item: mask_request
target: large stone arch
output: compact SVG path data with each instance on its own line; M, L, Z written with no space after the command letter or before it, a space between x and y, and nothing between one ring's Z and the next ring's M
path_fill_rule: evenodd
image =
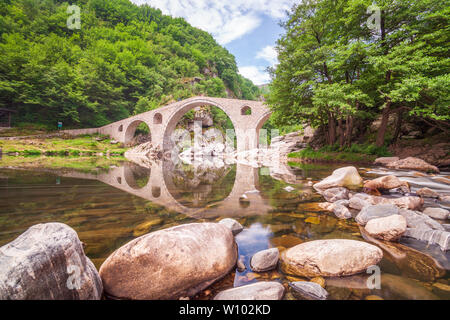
M146 120L142 119L133 119L126 127L124 135L124 143L127 144L133 139L137 128L141 123L145 123L149 129L150 140L151 142L153 138L152 135L152 126ZM121 131L119 126L119 131ZM123 132L123 127L122 130Z
M180 106L173 112L168 116L163 129L163 142L162 146L164 151L170 150L175 146L171 139L171 135L175 130L176 126L183 116L185 114L189 111L197 107L206 105L216 107L222 110L228 116L236 130L238 124L237 120L233 114L226 108L219 103L208 99L198 99L186 102Z

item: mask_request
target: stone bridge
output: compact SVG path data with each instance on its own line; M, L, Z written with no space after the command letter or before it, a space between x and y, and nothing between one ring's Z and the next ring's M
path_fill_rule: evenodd
M86 129L86 133L91 133L95 132L107 135L120 142L125 144L131 141L139 124L143 122L149 127L151 140L153 145L163 151L171 150L174 147L171 138L177 124L184 114L195 107L202 106L214 106L219 108L225 112L233 124L235 131L238 152L257 148L259 141L259 131L265 122L271 115L271 110L260 101L241 100L235 99L215 98L201 96L191 98L173 103L123 120L118 121L96 129Z
M259 192L254 192L246 193L249 191L254 191L259 189L259 181L258 168L253 167L242 164L237 164L234 184L232 189L226 198L219 202L216 202L204 208L195 208L184 206L176 200L177 189L174 185L170 173L173 172L173 163L169 161L158 161L150 167L142 167L138 166L140 170L147 171L148 177L148 181L145 186L141 186L137 183L133 173L133 167L138 165L131 163L127 163L123 166L114 168L105 173L91 174L78 172L64 173L59 175L66 177L98 180L104 183L167 208L172 211L178 212L197 219L205 218L224 217L240 217L267 214L271 209L271 207ZM248 196L245 202L239 199L244 193Z

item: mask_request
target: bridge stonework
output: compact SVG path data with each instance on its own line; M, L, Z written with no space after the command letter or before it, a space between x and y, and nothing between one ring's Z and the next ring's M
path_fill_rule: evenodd
M174 147L171 137L175 129L177 124L184 114L195 107L208 105L217 107L224 111L230 119L233 124L235 131L238 152L253 149L258 147L259 131L271 113L270 109L260 101L243 100L222 98L215 98L200 96L180 101L125 119L110 124L96 129L96 132L107 135L120 142L126 144L132 140L136 129L139 124L143 122L147 124L150 130L152 144L164 151L170 150Z

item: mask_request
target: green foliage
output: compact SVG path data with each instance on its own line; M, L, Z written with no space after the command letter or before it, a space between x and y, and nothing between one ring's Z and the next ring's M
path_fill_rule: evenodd
M81 7L81 30L71 30L66 27L68 2L55 0L19 0L15 1L3 1L0 5L0 106L19 111L13 117L13 124L20 122L41 123L53 129L57 121L63 121L64 128L79 127L96 127L136 114L153 109L170 102L200 94L226 98L228 88L232 96L245 99L255 99L259 97L259 89L248 80L239 75L234 57L224 48L218 45L211 35L191 26L183 19L163 15L160 10L144 5L138 6L127 0L78 0L69 3ZM188 79L201 78L200 83L193 83Z
M305 122L315 127L327 127L327 141L331 146L336 140L336 127L342 129L341 136L346 135L344 128L352 129L355 122L367 118L373 119L385 109L388 113L401 107L411 114L449 129L450 64L449 55L450 32L449 28L450 8L443 0L425 0L375 1L376 5L380 8L381 22L378 30L371 30L366 23L373 12L367 11L373 0L307 0L293 6L284 25L285 33L278 41L277 48L279 64L271 72L273 80L266 98L273 111L273 124L283 126L290 126ZM382 145L384 131L376 142Z

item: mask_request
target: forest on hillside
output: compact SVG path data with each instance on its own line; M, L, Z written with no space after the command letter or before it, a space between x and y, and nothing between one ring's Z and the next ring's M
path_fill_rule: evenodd
M234 56L218 44L210 34L188 24L184 19L165 16L158 10L146 5L138 6L127 0L80 0L69 3L80 8L80 29L68 29L68 19L73 12L68 11L69 2L54 0L0 0L0 107L16 110L12 121L15 126L25 123L40 124L45 127L54 128L57 121L63 122L65 128L96 127L182 99L197 95L205 95L217 97L231 97L254 100L260 97L260 91L252 82L239 74Z
M350 147L355 140L364 137L370 124L380 118L380 124L377 132L370 142L379 147L395 142L405 121L416 121L420 127L435 129L449 136L450 130L450 30L449 26L450 8L447 1L435 0L400 0L396 1L348 0L304 0L293 7L282 25L286 29L276 46L279 64L271 70L272 80L267 100L273 111L271 121L278 126L291 126L300 123L306 123L322 129L328 146ZM387 134L389 115L396 115L395 130Z

